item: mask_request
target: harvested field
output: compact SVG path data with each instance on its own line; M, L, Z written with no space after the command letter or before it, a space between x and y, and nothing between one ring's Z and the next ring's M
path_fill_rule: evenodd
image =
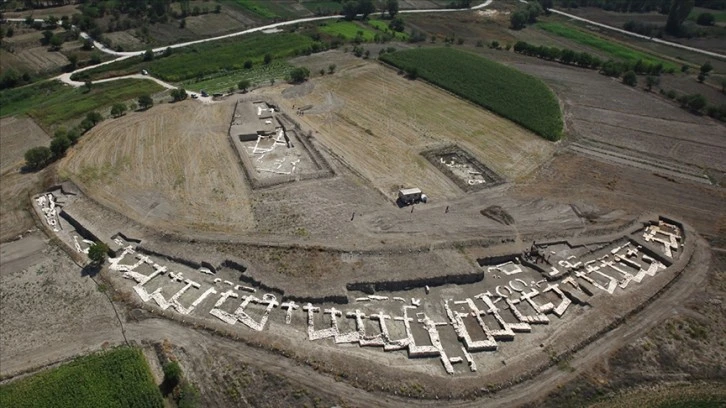
M47 146L50 141L49 137L32 119L25 117L5 117L0 120L0 174L3 174L10 169L14 167L23 165L24 161L23 155L29 148L40 146Z
M447 177L420 155L421 151L456 143L472 153L479 161L507 179L514 180L531 171L552 155L554 145L506 120L421 81L409 81L391 70L375 63L365 63L332 76L327 76L313 81L315 87L309 94L291 97L280 101L284 108L290 110L293 104L297 106L314 105L298 120L319 131L315 136L345 162L358 171L385 195L390 195L402 186L418 186L432 197L457 197L463 192ZM301 65L305 65L304 59L297 59Z
M234 105L229 103L198 106L193 100L180 103L160 105L148 111L113 120L107 120L87 134L60 164L60 171L80 185L90 196L117 211L150 226L187 230L202 228L215 231L238 231L250 228L252 220L249 203L249 192L236 154L230 147L227 132Z

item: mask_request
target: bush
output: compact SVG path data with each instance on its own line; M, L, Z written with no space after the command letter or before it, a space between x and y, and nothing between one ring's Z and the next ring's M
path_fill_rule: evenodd
M32 148L25 152L24 158L26 162L26 166L31 169L36 170L41 168L47 164L50 159L52 155L51 150L45 146L41 146Z
M715 17L712 13L704 12L705 13L700 13L697 17L696 22L698 25L707 26L711 26L715 25Z
M180 365L175 361L171 361L163 366L164 378L164 382L168 388L170 390L174 388L179 385L182 379L182 371Z
M63 156L72 143L67 137L68 136L63 135L63 136L53 138L50 145L50 149L52 153L54 158L59 158Z
M623 76L622 82L627 85L633 87L637 85L637 76L635 72L631 70L632 71L627 71Z
M303 82L309 77L310 73L309 69L308 69L304 67L300 67L293 69L290 73L290 82L295 83L299 83Z
M89 258L94 264L99 265L105 262L107 255L109 251L109 247L105 243L101 242L96 242L90 246L88 254Z

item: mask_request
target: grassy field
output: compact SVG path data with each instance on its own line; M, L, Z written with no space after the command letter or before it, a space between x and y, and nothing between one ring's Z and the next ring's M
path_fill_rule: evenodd
M306 36L288 33L276 34L254 34L236 38L230 41L205 43L175 51L171 56L145 62L138 58L122 61L117 63L99 67L79 74L77 79L92 78L100 78L137 73L144 69L166 81L173 82L179 82L198 77L202 77L225 71L236 71L242 69L245 61L250 60L256 65L261 64L267 52L274 58L282 58L294 55L296 51L300 51L308 48L313 44L313 40Z
M385 33L386 32L393 34L397 40L404 41L408 40L409 37L407 33L403 32L398 32L394 31L389 28L389 21L376 19L372 19L368 21L368 24L376 29Z
M600 51L610 58L625 61L633 64L639 60L653 64L663 64L664 69L677 69L675 65L650 54L644 53L628 47L605 39L593 34L588 33L564 24L547 22L538 22L537 27L551 33L561 37L566 38L580 44L591 47Z
M83 116L88 112L106 107L118 102L124 102L138 97L143 94L151 94L164 90L161 86L149 80L126 79L94 85L91 91L85 94L83 88L74 88L63 84L57 81L43 82L24 87L7 90L0 92L0 117L22 114L27 114L46 126L54 125Z
M348 40L353 40L361 33L363 40L367 42L373 40L375 36L375 32L356 23L351 21L336 21L338 22L323 23L319 25L318 29L322 32L330 35L342 37Z
M189 90L199 91L203 89L210 93L225 92L231 87L237 89L237 85L242 79L246 79L250 81L252 86L269 83L270 79L274 79L278 81L285 78L294 67L286 62L278 60L273 62L268 65L258 65L249 70L245 69L235 71L207 77L200 79L193 79L183 82L183 86Z
M0 406L17 408L26 407L40 408L45 407L61 408L66 407L80 408L85 407L163 407L162 395L155 384L148 366L140 350L133 348L120 348L111 351L82 357L72 362L8 384L0 387Z
M416 68L419 76L428 81L490 110L550 140L560 140L563 125L562 116L557 99L550 89L540 80L516 70L478 56L449 48L426 48L413 50L399 51L381 56L384 61L405 70Z

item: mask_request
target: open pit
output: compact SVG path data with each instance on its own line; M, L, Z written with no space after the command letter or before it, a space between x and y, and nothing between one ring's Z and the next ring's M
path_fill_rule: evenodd
M299 125L270 99L258 99L244 98L237 101L229 130L230 141L238 153L248 179L253 188L262 188L300 180L331 177L335 175L325 158L318 152L310 134L303 134Z
M504 182L502 178L486 166L479 161L471 154L458 146L454 145L438 149L426 151L422 153L425 158L446 175L463 190L467 192L476 191L498 185Z

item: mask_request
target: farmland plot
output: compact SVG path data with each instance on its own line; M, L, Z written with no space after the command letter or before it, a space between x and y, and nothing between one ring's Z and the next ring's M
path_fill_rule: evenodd
M398 75L392 70L373 63L365 63L341 71L337 74L316 79L311 93L281 100L284 109L290 110L293 106L314 105L299 120L317 130L316 137L344 161L370 181L380 191L388 196L402 186L418 186L433 196L454 197L464 194L455 184L420 155L422 151L446 145L457 144L469 151L480 161L508 180L517 179L535 168L552 154L555 146L509 121L420 81L410 81ZM296 62L305 66L304 58L300 58Z

